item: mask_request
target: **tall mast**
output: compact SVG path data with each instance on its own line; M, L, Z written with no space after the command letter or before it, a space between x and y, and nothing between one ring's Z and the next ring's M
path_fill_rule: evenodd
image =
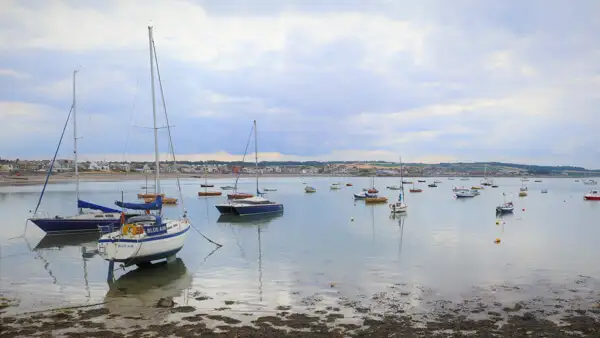
M160 162L159 158L158 137L158 132L156 112L155 92L154 73L154 66L153 43L153 30L152 26L148 26L149 38L150 62L151 84L152 106L153 115L154 135L155 157L155 193L158 194L160 193L160 184L159 175L160 169L159 164Z
M74 69L73 74L73 89L72 87L73 95L73 104L72 102L73 110L73 130L74 148L73 153L74 151L74 163L75 167L76 185L76 192L77 200L79 200L79 185L78 162L77 138L76 108L76 75L78 71Z
M255 146L255 160L256 180L256 186L257 196L260 194L259 189L258 181L259 177L258 168L258 148L257 133L256 120L253 121L254 126Z

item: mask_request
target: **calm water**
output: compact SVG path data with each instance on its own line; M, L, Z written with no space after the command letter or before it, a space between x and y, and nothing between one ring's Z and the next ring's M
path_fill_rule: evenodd
M26 218L37 202L40 186L0 188L0 279L0 290L3 295L20 299L20 306L11 310L20 312L37 309L111 301L107 306L119 311L139 314L141 306L153 306L159 298L174 298L178 304L188 303L200 295L210 296L212 300L194 303L198 307L212 308L222 306L224 300L237 301L236 309L260 311L279 305L333 304L337 298L366 299L397 284L407 288L413 297L412 305L418 307L423 295L455 301L473 292L492 293L509 301L577 287L576 279L587 278L592 282L585 284L588 292L600 291L600 267L598 263L600 230L600 203L583 201L582 195L591 188L570 179L543 179L543 183L527 182L530 195L522 199L516 196L521 183L520 179L498 179L499 189L486 188L476 199L455 200L451 191L453 185L476 185L479 179L464 181L443 179L438 188L429 188L422 183L423 193L406 195L409 210L406 216L391 218L387 204L370 206L353 200L352 193L369 186L370 178L266 178L261 180L262 188L277 188L267 196L285 205L284 216L243 223L220 219L214 204L223 201L224 197L198 198L200 180L182 180L185 206L195 226L207 236L224 246L218 250L196 232L191 232L176 264L145 270L116 270L117 285L110 287L106 280L109 264L96 255L94 238L58 239L48 238L33 224L28 225L26 239L10 239L23 233ZM109 205L124 192L125 200L134 200L144 181L81 183L81 198ZM74 214L76 205L74 184L49 184L41 209L53 214ZM495 206L503 202L503 193L516 204L516 212L497 221ZM375 184L390 201L395 200L398 192L384 189L386 185L398 184L398 178L378 178ZM162 182L167 195L177 197L175 181ZM253 192L254 180L241 180L241 191ZM354 183L337 191L328 189L331 182ZM305 195L303 181L317 188L318 193ZM212 180L216 187L233 184L231 179ZM167 207L166 214L176 216L179 207ZM513 286L519 286L519 292L508 292ZM549 194L540 194L542 188L548 188ZM493 244L495 238L501 238L501 244ZM507 286L502 294L497 286Z

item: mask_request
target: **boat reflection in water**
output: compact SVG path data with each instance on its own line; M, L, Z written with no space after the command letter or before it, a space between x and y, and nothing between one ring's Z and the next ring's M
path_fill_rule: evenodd
M236 215L224 214L218 218L217 223L228 223L232 226L238 227L249 228L256 227L258 244L258 287L259 301L263 302L263 283L262 279L263 275L262 266L262 256L261 233L261 229L267 225L272 221L282 216L283 214L283 210L282 212L260 215L251 215L243 217L240 217Z
M189 272L181 257L176 259L170 263L165 262L155 263L145 267L132 270L113 280L108 280L109 289L105 297L105 306L111 313L123 316L148 319L164 319L165 313L170 312L170 308L175 305L174 298L187 295L187 291L191 288L193 277Z

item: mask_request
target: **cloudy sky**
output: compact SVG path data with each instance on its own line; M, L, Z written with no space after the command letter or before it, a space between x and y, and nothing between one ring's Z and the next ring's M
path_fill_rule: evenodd
M78 68L78 126L82 159L153 158L152 124L147 26L152 24L176 151L181 159L239 159L244 150L253 119L258 121L260 159L396 160L400 154L407 161L469 161L492 160L542 164L570 164L600 168L600 35L600 1L495 1L463 0L444 1L340 0L204 0L104 0L0 0L0 158L51 158L71 103L71 78L73 69ZM60 154L69 157L72 139L66 139ZM166 131L160 130L161 151L167 152ZM162 113L159 124L166 125Z

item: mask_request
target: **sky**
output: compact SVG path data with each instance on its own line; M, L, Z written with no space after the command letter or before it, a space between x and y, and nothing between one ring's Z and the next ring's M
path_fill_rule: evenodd
M600 2L595 0L566 1L393 0L195 0L0 0L0 158L51 159L72 103L72 71L77 68L77 119L79 158L86 160L152 160L154 149L147 26L152 25L173 142L179 160L239 160L244 152L253 121L257 119L260 160L379 160L415 162L493 161L600 168L600 19ZM69 124L59 157L72 157L73 131ZM167 129L159 129L160 153L168 153ZM157 91L158 125L167 126Z

